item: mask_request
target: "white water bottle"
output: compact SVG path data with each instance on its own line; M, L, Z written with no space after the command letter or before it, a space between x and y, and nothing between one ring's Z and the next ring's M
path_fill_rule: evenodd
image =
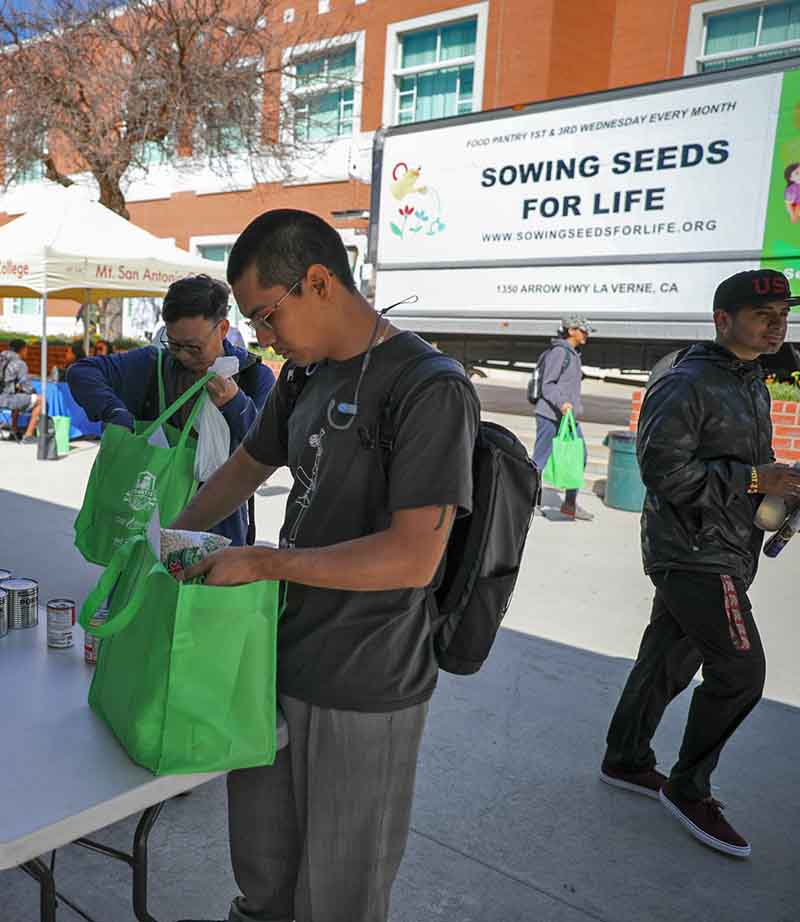
M756 512L754 520L756 526L765 531L777 531L783 523L789 511L786 501L781 497L766 495L760 504ZM800 461L794 464L795 469L800 469Z

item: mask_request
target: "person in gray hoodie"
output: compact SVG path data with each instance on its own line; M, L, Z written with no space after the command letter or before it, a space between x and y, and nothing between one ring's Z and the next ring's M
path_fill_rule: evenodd
M576 418L582 414L581 390L582 366L578 349L585 345L594 329L585 317L571 316L563 319L558 335L547 350L540 356L539 367L541 386L541 395L535 405L536 427L536 438L534 450L534 462L540 471L544 470L552 450L553 441L557 433L563 415L571 409ZM567 490L559 512L572 520L591 521L594 516L577 505L577 490ZM576 429L582 440L583 435L579 422Z

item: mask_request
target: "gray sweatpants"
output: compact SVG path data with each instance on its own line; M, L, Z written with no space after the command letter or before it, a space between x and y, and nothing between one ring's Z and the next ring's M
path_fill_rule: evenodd
M418 751L428 709L428 702L390 713L367 713L320 708L283 695L279 702L289 726L289 746L279 752L273 765L231 772L228 777L230 849L234 874L243 896L234 901L229 917L234 922L387 922L390 892L405 849L409 829Z

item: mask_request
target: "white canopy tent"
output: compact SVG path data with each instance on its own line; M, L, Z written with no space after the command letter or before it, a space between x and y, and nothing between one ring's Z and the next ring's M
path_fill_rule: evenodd
M42 339L41 362L42 394L46 394L47 360L47 299L53 297L75 300L87 304L108 297L149 297L163 295L172 282L188 275L203 273L224 280L225 272L223 264L195 256L129 222L98 203L89 201L85 189L55 187L45 201L0 229L0 297L30 297L42 299ZM43 412L42 432L46 429L46 418Z

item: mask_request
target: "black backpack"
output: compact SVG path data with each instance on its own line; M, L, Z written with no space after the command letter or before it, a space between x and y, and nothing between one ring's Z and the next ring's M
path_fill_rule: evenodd
M528 402L534 405L542 398L542 377L541 366L544 356L557 347L551 346L542 352L539 357L528 382L527 391L527 396ZM565 350L565 357L556 382L566 370L571 360L571 356L569 352Z
M463 676L477 672L488 656L503 617L509 607L540 487L539 474L523 445L512 432L497 424L481 421L473 453L473 507L471 515L456 520L451 531L440 581L430 591L435 652L440 669ZM384 467L387 471L397 426L409 399L437 380L452 379L460 381L479 408L479 399L461 364L439 352L425 352L404 363L389 390L377 429L377 447L382 453ZM290 415L306 379L304 369L293 367L287 372L288 410Z

